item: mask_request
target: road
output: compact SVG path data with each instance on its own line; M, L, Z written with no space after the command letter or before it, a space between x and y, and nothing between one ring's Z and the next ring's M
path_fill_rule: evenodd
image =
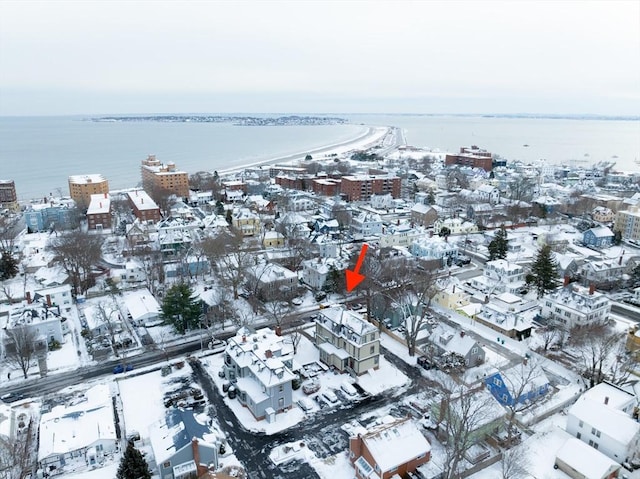
M308 463L298 461L276 467L269 458L270 450L279 445L292 442L302 442L320 458L325 458L349 450L348 435L340 426L380 408L392 406L392 413L399 417L406 416L410 409L400 403L397 390L391 390L379 395L366 397L354 403L343 403L339 406L322 409L301 423L280 433L268 436L247 431L227 406L217 388L200 361L194 358L191 362L195 380L199 383L206 395L209 403L214 406L218 422L237 457L241 459L250 479L285 479L314 478L319 477ZM423 377L417 367L409 365L382 348L382 352L388 361L410 378L411 383L407 390L402 390L402 396L414 394L436 386L431 382Z

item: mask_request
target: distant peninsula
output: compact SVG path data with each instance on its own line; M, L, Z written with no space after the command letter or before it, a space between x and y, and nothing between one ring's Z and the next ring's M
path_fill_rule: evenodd
M326 125L345 124L349 122L345 119L336 117L316 116L301 116L295 115L275 117L242 116L216 115L146 115L144 116L110 116L89 118L90 121L101 122L157 122L180 123L231 123L237 126L291 126Z

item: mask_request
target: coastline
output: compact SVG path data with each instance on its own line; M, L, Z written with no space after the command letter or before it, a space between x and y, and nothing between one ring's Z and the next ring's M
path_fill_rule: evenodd
M393 127L373 126L367 126L368 128L366 132L358 137L334 144L327 145L317 148L275 158L253 162L239 166L223 170L218 170L218 174L222 176L227 176L241 171L247 168L252 168L282 163L291 163L295 161L304 159L308 154L314 156L315 161L315 155L321 154L325 157L332 154L340 154L352 151L368 149L381 144L389 134L393 131Z

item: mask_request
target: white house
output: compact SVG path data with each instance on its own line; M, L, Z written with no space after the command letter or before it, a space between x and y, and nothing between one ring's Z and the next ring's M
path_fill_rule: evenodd
M411 224L403 223L399 225L391 225L383 228L380 236L379 243L380 248L389 248L397 246L406 247L410 246L411 243L418 238L422 234L416 229L411 227Z
M568 411L566 428L567 432L601 452L618 463L627 462L640 457L640 422L632 418L624 409L630 407L629 402L621 391L609 386L606 393L602 387L597 391L584 393Z
M500 191L493 185L486 184L479 187L476 191L477 196L481 201L488 202L492 204L497 204L500 200Z
M315 290L319 290L323 288L332 270L338 271L342 271L345 269L345 265L339 260L332 258L320 258L303 261L302 264L301 280L306 284Z
M298 277L296 273L282 266L275 263L261 263L248 269L248 275L256 293L260 295L267 301L280 294L288 294L294 292L298 284Z
M608 320L611 309L611 303L608 297L595 291L593 287L587 289L574 284L569 284L545 295L541 301L542 307L541 316L561 325L568 330L574 327L595 324L602 324Z
M485 265L482 276L472 278L471 283L473 287L481 292L486 294L507 292L512 293L516 293L525 286L525 271L523 267L515 263L511 263L506 260L500 259L492 261L488 261Z
M415 240L411 245L410 250L413 255L421 258L430 259L437 259L441 260L443 266L458 257L458 247L456 243L445 241L444 239L437 237L422 237Z
M99 464L105 456L112 454L116 451L118 440L116 433L114 411L109 384L100 384L87 390L82 401L71 406L62 405L56 406L49 412L42 414L40 421L39 436L38 459L41 468L47 473L64 471L66 465L73 469L74 463L90 466Z
M470 233L476 233L478 229L477 225L468 221L464 221L463 219L459 218L449 218L445 219L437 219L433 224L434 233L439 234L440 230L445 227L449 229L451 235L454 235Z
M123 300L129 316L132 323L140 325L153 321L159 318L161 312L161 308L158 302L147 288L138 290L125 292Z
M258 419L266 418L270 423L274 418L276 413L285 411L291 408L293 404L292 395L292 382L295 377L291 369L293 365L293 346L268 328L264 328L252 333L246 328L241 328L236 335L228 340L224 363L225 377L234 384L238 393L238 400Z
M376 236L382 234L382 220L379 214L364 212L352 218L350 229L354 235L362 235L363 237Z

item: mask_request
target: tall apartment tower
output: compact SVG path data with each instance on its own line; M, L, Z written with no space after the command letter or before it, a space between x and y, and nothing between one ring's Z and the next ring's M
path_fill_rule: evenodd
M90 174L86 175L73 175L68 177L70 196L77 204L88 207L91 202L91 195L105 194L109 193L109 188L108 181L101 174Z
M4 209L19 210L14 180L0 180L0 206Z
M184 198L189 196L189 191L188 174L184 171L177 170L175 163L171 162L164 164L157 160L155 155L150 155L144 160L142 160L141 172L143 189L153 198L155 194L164 192Z

